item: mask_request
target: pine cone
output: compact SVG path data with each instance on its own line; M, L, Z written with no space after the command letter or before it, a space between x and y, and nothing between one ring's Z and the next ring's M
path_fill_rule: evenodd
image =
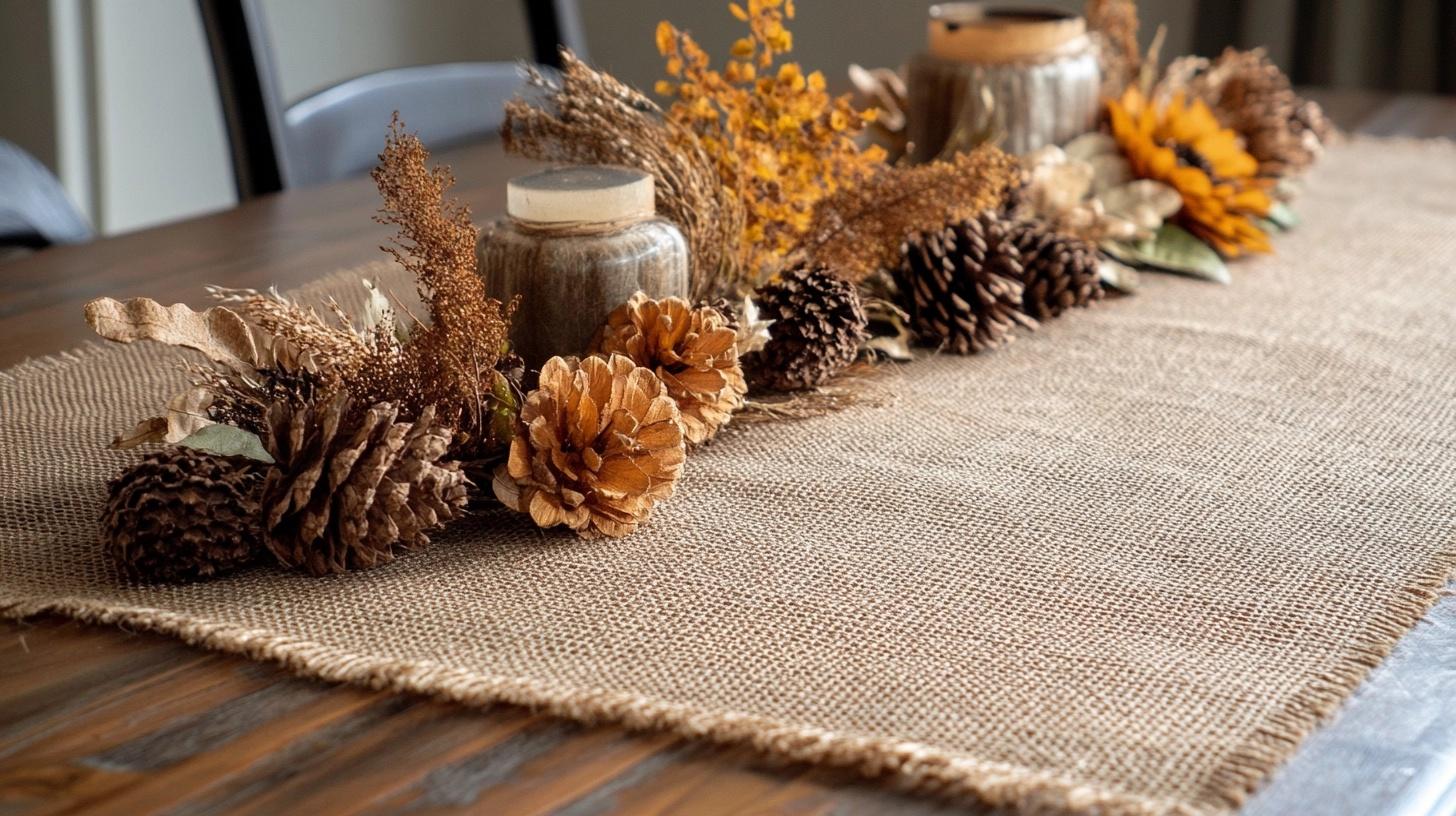
M584 538L619 537L632 533L657 502L673 494L686 454L678 406L653 371L616 354L584 359L553 357L542 368L539 387L529 395L520 415L519 431L511 444L507 463L497 468L493 484L495 495L509 508L528 513L541 528L564 524Z
M110 558L125 575L146 582L181 582L220 574L250 563L262 550L259 502L265 466L246 458L220 456L184 447L174 447L152 454L123 472L108 485L110 494L101 519L102 542Z
M1021 254L1010 235L1009 223L988 211L978 217L948 225L939 232L913 234L902 248L902 261L893 272L904 306L911 318L910 325L922 341L959 354L976 353L1005 343L1016 324L1035 329L1037 322L1022 311Z
M740 329L740 318L737 309L732 301L722 296L711 300L700 300L694 304L694 309L705 308L710 308L717 312L723 319L724 325L736 332Z
M685 436L691 444L700 444L712 438L742 404L747 387L738 357L735 330L727 326L721 314L712 307L693 307L680 297L655 300L638 291L626 304L614 309L592 343L592 353L624 355L638 365L653 369L679 407Z
M1011 227L1011 236L1021 256L1022 309L1025 313L1039 320L1046 320L1057 316L1070 307L1084 307L1103 297L1097 251L1095 245L1074 236L1053 232L1043 222L1028 220L1014 223Z
M452 429L435 421L434 408L426 408L415 422L397 422L398 408L383 401L364 411L355 411L349 398L342 394L326 402L295 406L282 401L269 406L265 444L277 463L269 473L263 489L262 504L267 546L282 564L320 575L373 567L392 561L398 552L420 548L429 543L427 532L463 515L467 501L467 481L456 461L440 462L451 440Z
M754 355L754 378L769 388L784 391L812 388L821 384L852 363L866 337L867 317L855 286L824 268L799 267L782 273L778 280L761 287L755 295L764 319L771 320L770 339L763 349Z
M1170 76L1183 75L1174 91L1185 89L1209 104L1224 125L1232 128L1244 136L1249 153L1260 161L1260 175L1279 177L1304 170L1322 153L1324 143L1332 137L1335 129L1317 103L1302 98L1296 94L1289 79L1268 57L1263 48L1244 51L1229 48L1213 62L1190 60L1185 68L1170 67Z

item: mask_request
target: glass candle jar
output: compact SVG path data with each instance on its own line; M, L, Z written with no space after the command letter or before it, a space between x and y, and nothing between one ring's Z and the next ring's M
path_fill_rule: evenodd
M1050 144L1062 144L1095 128L1100 111L1101 78L1096 51L1083 18L1063 12L1000 8L977 2L952 2L931 6L927 50L911 59L908 74L909 137L915 162L929 161L945 151L969 150L978 133L988 129L1003 136L1001 147L1013 153L1025 153Z
M551 169L510 180L507 187L507 216L484 229L479 244L480 270L489 294L504 301L521 296L511 332L514 349L534 371L552 356L581 356L610 312L640 290L655 298L686 297L689 290L688 248L682 233L669 221L656 217L654 177L630 168L588 165Z

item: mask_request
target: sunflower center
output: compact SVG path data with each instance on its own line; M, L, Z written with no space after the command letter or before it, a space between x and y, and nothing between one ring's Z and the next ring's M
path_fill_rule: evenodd
M1214 178L1214 169L1211 163L1200 153L1190 146L1179 142L1175 142L1167 146L1173 150L1179 161L1183 164L1200 170L1211 178Z

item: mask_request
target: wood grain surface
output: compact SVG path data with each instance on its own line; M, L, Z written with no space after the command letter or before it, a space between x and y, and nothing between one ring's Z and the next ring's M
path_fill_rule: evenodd
M950 805L909 797L841 771L766 763L744 749L717 748L658 734L633 734L613 726L584 727L505 705L482 711L416 698L300 680L272 666L199 650L168 638L44 617L24 622L0 622L0 814L119 813L477 813L594 816L609 814L918 814L952 812ZM377 200L367 179L257 199L234 210L81 246L54 249L0 265L0 367L74 346L89 339L80 306L92 297L141 295L200 304L203 283L240 287L294 286L339 268L374 260L390 231L369 221ZM1318 93L1342 126L1384 134L1456 135L1456 101L1438 98ZM503 210L504 180L532 166L483 144L443 156L460 179L459 193L483 215Z

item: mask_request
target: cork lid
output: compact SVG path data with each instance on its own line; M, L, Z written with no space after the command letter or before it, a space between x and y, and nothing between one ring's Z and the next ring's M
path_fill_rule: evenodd
M988 64L1037 61L1079 51L1087 46L1086 24L1084 19L1068 12L1046 9L999 7L978 2L953 2L933 5L930 11L928 52L938 58L961 62Z
M655 214L654 179L650 174L632 168L598 165L581 165L554 168L511 179L507 185L507 212L510 217L524 221L551 223L574 222L607 222L651 217Z

